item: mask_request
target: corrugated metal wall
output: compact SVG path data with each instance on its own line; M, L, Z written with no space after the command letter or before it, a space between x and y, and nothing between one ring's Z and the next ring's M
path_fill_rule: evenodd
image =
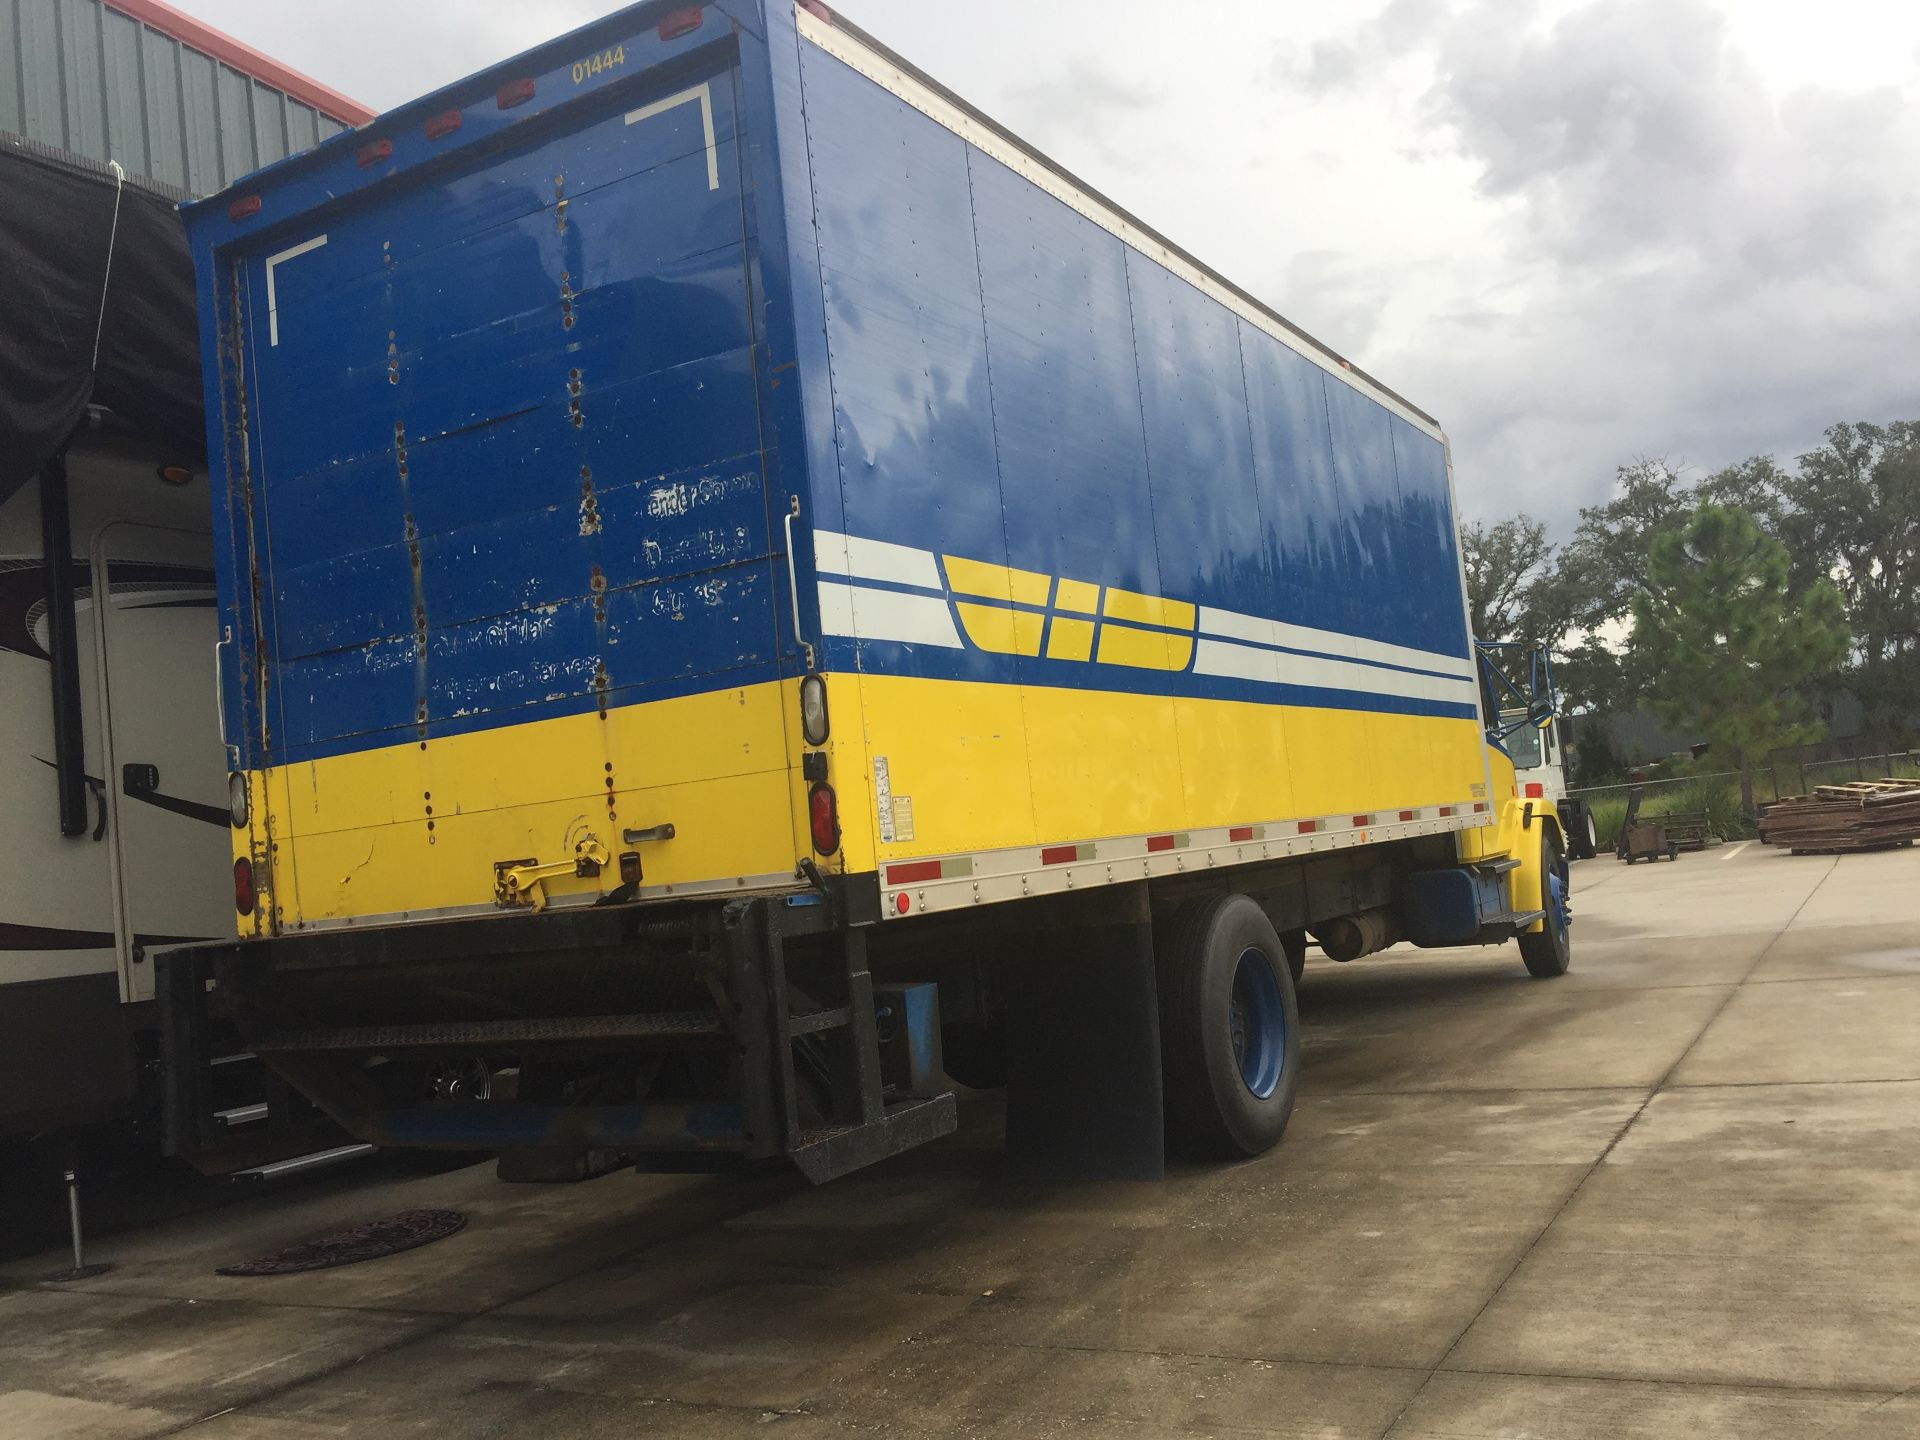
M0 0L0 128L98 160L118 160L130 174L155 179L199 195L213 192L253 169L310 147L345 127L310 107L93 0Z

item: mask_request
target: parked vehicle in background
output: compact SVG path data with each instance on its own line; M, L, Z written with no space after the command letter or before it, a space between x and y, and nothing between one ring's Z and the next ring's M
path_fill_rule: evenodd
M947 1072L1008 1089L1008 1145L1024 1157L1106 1173L1159 1173L1164 1137L1204 1154L1252 1155L1281 1138L1302 1054L1294 990L1309 934L1337 961L1388 946L1518 943L1529 972L1558 976L1569 962L1566 846L1553 802L1524 795L1478 697L1445 439L1436 423L817 2L635 6L411 104L189 208L219 488L218 549L238 940L169 955L164 988L184 1026L210 985L232 1005L251 1048L358 1136L381 1144L490 1149L521 1179L786 1157L820 1181L953 1129ZM398 1063L431 1075L428 1104L387 1083Z
M82 1132L158 1142L161 1060L154 954L161 946L230 932L228 786L216 736L213 504L208 497L193 279L176 203L366 118L352 103L168 7L145 0L22 0L0 11L0 272L8 288L0 312L0 813L7 863L0 871L0 1142L0 1189L18 1198L23 1141L35 1141L33 1168L44 1173ZM268 1076L231 1043L215 1051L220 1131L234 1164L266 1152ZM221 1046L217 1019L203 1038Z

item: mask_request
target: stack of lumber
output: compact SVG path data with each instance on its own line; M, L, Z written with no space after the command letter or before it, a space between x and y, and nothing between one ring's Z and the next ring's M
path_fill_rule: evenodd
M1790 848L1793 853L1835 853L1863 851L1903 845L1920 838L1920 780L1887 780L1819 786L1809 795L1786 798L1768 808L1760 823L1761 838L1768 844Z

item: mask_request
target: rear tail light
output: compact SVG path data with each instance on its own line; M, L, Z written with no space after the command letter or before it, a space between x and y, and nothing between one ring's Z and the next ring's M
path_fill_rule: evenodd
M231 203L228 209L229 220L237 222L249 218L260 212L262 199L257 195L251 195L237 200Z
M248 857L243 856L235 860L233 868L235 904L237 912L243 916L254 912L256 901L251 861Z
M677 9L668 13L660 22L657 28L657 34L662 41L669 41L700 27L703 22L703 13L699 5Z
M462 112L457 109L446 111L429 118L424 124L424 135L430 140L441 138L460 129L462 124Z
M393 144L391 138L382 138L360 146L356 152L356 162L360 168L367 168L392 158Z
M841 831L837 811L837 797L829 784L817 783L809 791L809 814L812 842L816 851L823 855L831 855L840 847Z
M523 77L512 81L501 87L496 94L496 108L503 110L517 106L533 98L535 94L536 83L534 77Z
M1527 782L1524 791L1525 797L1535 799L1544 798L1543 782Z

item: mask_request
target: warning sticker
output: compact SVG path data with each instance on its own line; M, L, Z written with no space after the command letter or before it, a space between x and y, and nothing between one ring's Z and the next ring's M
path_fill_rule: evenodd
M873 777L881 843L891 844L896 842L896 827L888 761L885 756L876 756L873 761Z
M897 840L901 842L912 842L915 838L915 831L913 801L911 796L897 795L892 797L891 806L893 825Z

